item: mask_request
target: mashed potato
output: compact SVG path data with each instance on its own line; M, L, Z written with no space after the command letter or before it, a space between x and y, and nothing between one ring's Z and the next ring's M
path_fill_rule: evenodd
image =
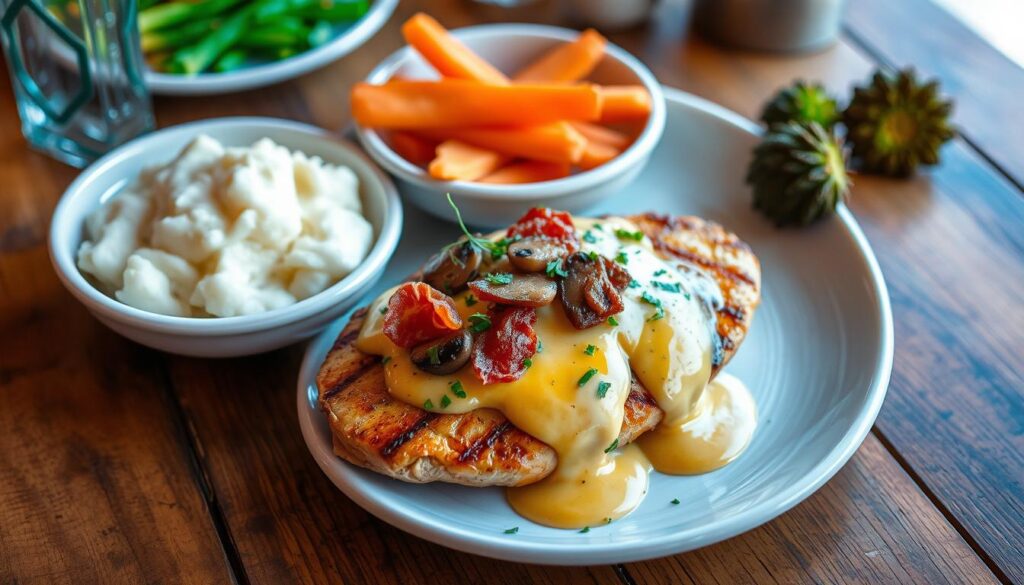
M329 165L318 158L291 151L266 138L247 148L225 147L211 137L199 136L168 164L144 171L138 179L86 219L86 239L78 250L78 267L120 302L148 311L175 316L233 316L251 314L286 306L320 292L351 272L366 256L373 241L372 227L362 215L357 176L348 168Z

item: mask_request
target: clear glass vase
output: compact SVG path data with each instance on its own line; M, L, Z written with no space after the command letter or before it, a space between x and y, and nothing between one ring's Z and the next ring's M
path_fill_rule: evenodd
M154 128L151 101L142 77L143 65L137 27L137 2L133 0L0 0L0 38L6 56L25 137L32 146L66 163L80 167L86 165L114 147Z

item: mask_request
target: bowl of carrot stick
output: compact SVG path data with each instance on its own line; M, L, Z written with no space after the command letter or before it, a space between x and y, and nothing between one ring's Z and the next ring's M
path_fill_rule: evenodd
M521 24L480 25L449 31L432 18L420 12L401 27L408 46L391 55L351 90L351 105L358 138L371 157L395 178L401 192L411 203L436 216L451 220L453 215L445 194L450 193L466 222L481 227L507 225L532 206L549 206L579 213L624 190L642 170L664 130L666 112L661 88L653 74L640 62L593 30L579 31L549 26Z

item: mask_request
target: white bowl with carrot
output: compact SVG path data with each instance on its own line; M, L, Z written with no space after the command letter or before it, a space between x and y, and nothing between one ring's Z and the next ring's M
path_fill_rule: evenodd
M412 203L434 215L450 220L453 216L445 195L450 192L467 223L479 226L506 225L532 206L546 206L580 212L623 190L641 172L665 127L665 104L660 85L645 65L592 30L581 32L550 26L519 24L482 25L447 31L431 17L419 13L404 24L403 33L409 45L387 58L352 90L351 100L358 138L373 159L396 178L400 191Z

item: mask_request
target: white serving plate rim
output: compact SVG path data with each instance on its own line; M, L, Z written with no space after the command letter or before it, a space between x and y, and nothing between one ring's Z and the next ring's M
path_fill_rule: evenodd
M191 77L162 73L147 69L144 73L144 79L151 93L161 95L200 95L225 93L261 87L296 77L321 67L348 54L370 39L387 21L398 4L398 0L374 0L367 13L342 34L323 45L287 59L258 65L227 73L206 73Z
M859 225L846 207L841 205L836 213L846 235L853 241L871 281L877 312L880 338L866 401L849 428L825 457L785 489L725 519L644 540L625 543L584 541L563 543L533 542L524 538L511 538L496 529L494 534L484 534L447 525L438 525L415 509L382 503L367 494L367 487L356 473L347 473L347 464L334 455L330 444L324 445L317 436L316 425L322 424L322 413L310 407L308 388L332 339L325 339L330 329L312 341L301 365L297 389L298 416L303 437L319 466L337 487L363 508L394 526L417 536L458 550L511 561L558 565L603 564L636 561L684 552L721 541L755 528L787 511L808 497L836 474L855 453L869 432L883 403L890 377L893 359L893 326L889 295L877 260ZM757 124L721 106L679 90L665 87L668 100L718 118L746 132L759 135L763 131Z
M105 317L120 322L130 323L152 331L171 333L229 335L269 329L310 317L334 302L338 302L363 288L387 262L397 245L402 227L402 206L394 184L357 146L324 130L304 123L265 117L230 117L195 121L162 129L131 141L102 157L78 176L69 186L54 210L49 241L50 258L55 271L66 287L82 302ZM385 219L366 258L354 271L323 291L289 306L254 315L214 318L179 317L157 314L126 305L105 294L90 283L78 269L74 257L76 252L65 250L68 233L57 229L72 198L87 190L92 182L101 180L104 173L132 158L151 156L152 145L168 136L214 132L219 128L239 127L298 132L318 141L346 151L362 164L363 169L382 184L386 200ZM167 160L177 153L168 153Z

